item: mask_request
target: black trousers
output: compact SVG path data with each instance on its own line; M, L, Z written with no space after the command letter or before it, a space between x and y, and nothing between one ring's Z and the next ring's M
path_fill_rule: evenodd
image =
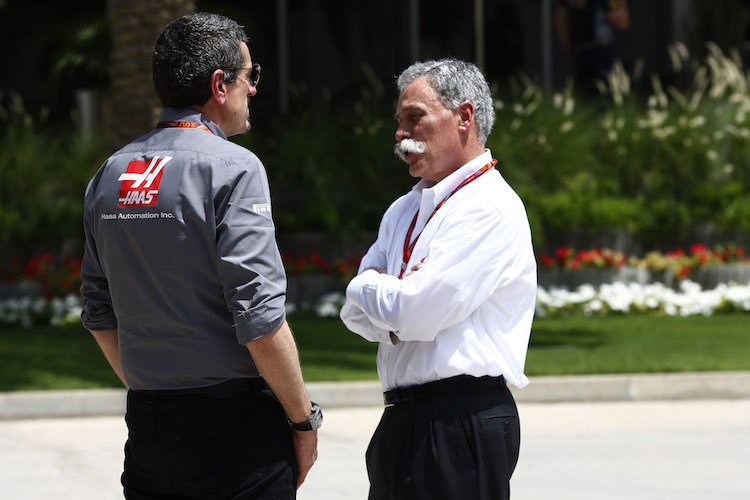
M297 470L291 435L283 408L262 379L242 379L228 382L202 390L172 391L128 391L126 420L128 431L122 480L125 496L128 500L165 499L296 499Z
M513 398L502 377L495 378L487 377L476 378L464 375L402 390L386 392L386 403L395 403L386 408L367 450L367 466L370 483L369 500L427 499L496 500L510 498L509 481L518 460L520 441L520 429L517 409Z

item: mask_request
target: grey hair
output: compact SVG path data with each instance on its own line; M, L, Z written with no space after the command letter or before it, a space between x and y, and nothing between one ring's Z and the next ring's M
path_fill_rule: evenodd
M485 144L494 124L495 114L489 85L484 75L474 64L452 58L414 63L402 72L397 79L397 87L400 93L411 83L423 77L427 79L438 95L439 99L445 108L452 110L457 109L461 103L467 101L473 103L475 110L475 120L478 126L478 137L481 144Z

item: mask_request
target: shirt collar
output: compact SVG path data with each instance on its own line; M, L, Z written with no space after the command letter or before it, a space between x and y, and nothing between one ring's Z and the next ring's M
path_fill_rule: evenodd
M210 131L216 135L226 140L226 136L216 123L206 116L199 112L188 108L166 108L163 112L158 122L169 121L187 121L202 124L209 128Z
M456 188L462 182L486 164L492 161L492 152L487 148L486 151L468 162L437 183L421 179L412 189L412 191L420 202L425 195L432 199L432 209L436 206Z

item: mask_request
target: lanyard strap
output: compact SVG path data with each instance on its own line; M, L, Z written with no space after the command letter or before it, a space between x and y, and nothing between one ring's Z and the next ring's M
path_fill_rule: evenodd
M198 123L187 121L165 121L157 123L156 127L159 128L175 127L180 128L194 128L206 131L212 134L214 133L208 128L204 125Z
M415 228L419 212L417 209L406 235L403 248L402 262L399 279L402 279L407 266L417 242L421 234L417 235L415 239L411 242L412 233ZM492 161L481 168L465 179L447 196L440 202L432 212L425 224L425 227L436 213L450 197L462 188L479 177L497 164L497 160L493 159Z

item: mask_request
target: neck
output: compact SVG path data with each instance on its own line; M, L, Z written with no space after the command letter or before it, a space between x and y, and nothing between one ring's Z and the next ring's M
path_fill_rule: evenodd
M462 156L463 160L459 167L464 165L470 161L476 158L482 154L486 151L485 145L477 143L471 147L465 149Z
M446 171L439 179L435 179L435 182L439 182L450 175L457 170L479 156L484 153L486 149L484 145L477 144L470 147L466 147L458 151L452 168Z
M224 128L222 127L220 119L220 115L217 111L216 107L212 105L212 101L210 98L205 105L199 106L193 106L189 108L202 114L208 118L212 121L224 132Z

